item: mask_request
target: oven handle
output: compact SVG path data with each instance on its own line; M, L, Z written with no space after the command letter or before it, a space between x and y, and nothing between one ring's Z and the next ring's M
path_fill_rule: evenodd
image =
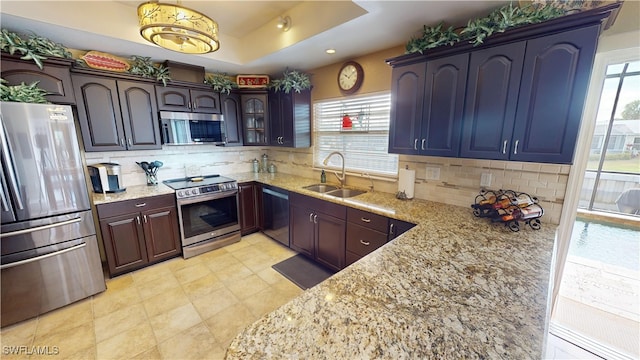
M209 200L221 199L227 197L236 196L238 193L237 189L232 191L226 191L222 193L209 194L193 197L178 199L177 200L178 205L184 205L201 202Z

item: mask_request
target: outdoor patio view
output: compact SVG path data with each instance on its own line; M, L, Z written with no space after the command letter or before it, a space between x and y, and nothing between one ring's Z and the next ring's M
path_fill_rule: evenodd
M640 259L640 60L608 66L602 91L590 153L580 198L578 218L574 226L570 248L563 275L559 298L552 322L552 332L606 359L640 359ZM625 217L624 226L618 221Z

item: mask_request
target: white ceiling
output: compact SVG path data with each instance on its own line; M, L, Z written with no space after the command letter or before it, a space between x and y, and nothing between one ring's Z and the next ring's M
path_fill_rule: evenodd
M147 42L139 36L136 10L141 1L90 0L80 1L21 1L1 0L1 28L24 33L34 32L74 49L85 50L98 50L125 57L132 55L150 56L154 61L170 60L203 66L209 72L278 74L285 69L307 70L335 63L366 54L404 44L413 36L419 33L424 25L435 25L442 21L455 26L464 25L468 19L484 15L509 1L371 1L367 0L341 1L182 1L182 5L199 11L219 22L220 51L203 55L187 55L160 48ZM286 15L292 18L291 30L284 32L276 28L278 17ZM325 54L326 48L334 48L338 52L333 55ZM175 3L177 0L165 0L161 2Z

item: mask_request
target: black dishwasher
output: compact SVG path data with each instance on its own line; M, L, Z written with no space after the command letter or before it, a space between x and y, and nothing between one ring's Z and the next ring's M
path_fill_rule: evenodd
M280 242L289 248L289 196L288 191L275 187L267 185L263 185L263 233L275 240Z

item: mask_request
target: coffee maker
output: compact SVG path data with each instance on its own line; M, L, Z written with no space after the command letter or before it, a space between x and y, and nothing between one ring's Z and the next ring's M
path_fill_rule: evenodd
M89 165L88 169L93 189L95 193L115 193L125 191L127 188L122 187L120 169L120 165L116 163L99 163L97 164Z

